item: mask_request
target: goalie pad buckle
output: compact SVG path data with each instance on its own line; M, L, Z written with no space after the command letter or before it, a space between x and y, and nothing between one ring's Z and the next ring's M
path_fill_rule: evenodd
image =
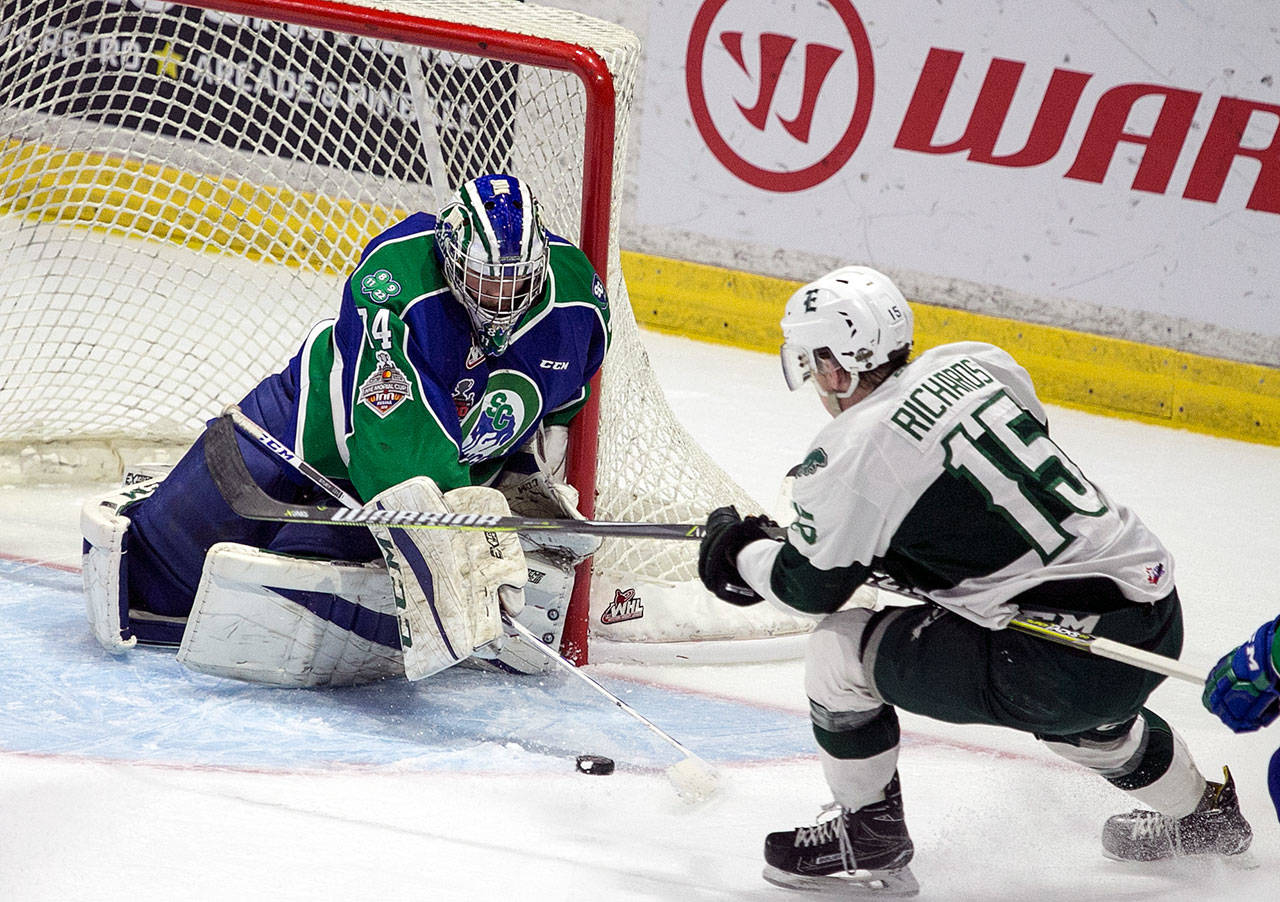
M515 619L537 636L551 649L559 651L565 624L565 618L575 579L575 566L581 559L565 549L539 544L524 533L521 537L527 568L528 580L524 588L525 603L523 609ZM547 672L556 666L547 654L533 648L509 625L504 625L504 637L487 648L481 649L467 662L468 666L478 669L524 674L537 674ZM543 534L560 542L578 537L547 533Z

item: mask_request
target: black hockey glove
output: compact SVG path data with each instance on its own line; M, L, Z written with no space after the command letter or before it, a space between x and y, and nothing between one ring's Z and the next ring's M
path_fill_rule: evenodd
M747 584L738 571L736 560L738 553L748 544L757 540L771 538L763 527L778 525L766 516L750 516L743 519L734 506L725 506L712 511L707 518L706 531L700 545L698 568L699 576L705 587L721 599L744 607L761 601L762 597Z

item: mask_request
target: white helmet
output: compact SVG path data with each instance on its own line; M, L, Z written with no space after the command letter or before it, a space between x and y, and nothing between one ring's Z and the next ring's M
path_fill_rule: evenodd
M784 377L792 392L814 376L819 356L854 375L850 389L837 394L826 390L814 379L825 406L835 415L840 411L837 399L849 397L858 385L858 374L873 370L895 358L904 359L913 342L913 314L903 295L887 276L871 268L860 266L845 266L806 285L793 294L787 302L781 324L784 336L781 354Z

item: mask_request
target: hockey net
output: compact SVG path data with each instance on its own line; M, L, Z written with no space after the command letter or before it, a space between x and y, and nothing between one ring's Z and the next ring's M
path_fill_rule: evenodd
M314 322L335 314L343 280L367 240L415 209L435 210L458 182L487 171L509 171L532 183L553 231L579 244L608 279L614 335L598 396L598 425L575 437L574 481L595 495L595 517L692 523L723 503L758 509L677 424L651 371L622 278L617 239L629 112L641 48L632 32L576 13L501 0L372 0L343 4L312 0L200 0L199 6L143 0L0 0L0 453L0 482L115 478L123 465L143 459L175 459L213 414L286 363ZM591 649L595 660L734 660L791 655L808 624L764 609L726 610L695 582L696 543L608 540L595 557L590 596ZM580 599L565 632L569 649L581 656L587 618Z

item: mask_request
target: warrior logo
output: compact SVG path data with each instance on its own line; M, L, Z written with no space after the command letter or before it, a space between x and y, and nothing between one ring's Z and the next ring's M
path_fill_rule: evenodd
M464 419L474 405L476 400L474 388L474 379L461 379L453 389L452 396L459 420Z
M478 347L473 344L468 353L465 363L466 369L472 369L479 365L485 358L484 352Z
M400 293L402 287L395 280L390 272L384 269L380 269L372 273L364 276L360 284L362 293L375 303L384 303Z
M644 614L642 599L636 596L634 587L626 590L616 589L614 599L605 609L600 618L601 623L608 625L642 618Z
M411 384L403 372L395 365L388 352L379 350L376 354L376 368L361 385L359 389L358 401L364 404L381 418L384 418L406 400L413 400Z
M794 476L798 477L811 476L819 469L825 467L828 463L828 458L824 449L819 447L809 453L803 461L792 472Z

